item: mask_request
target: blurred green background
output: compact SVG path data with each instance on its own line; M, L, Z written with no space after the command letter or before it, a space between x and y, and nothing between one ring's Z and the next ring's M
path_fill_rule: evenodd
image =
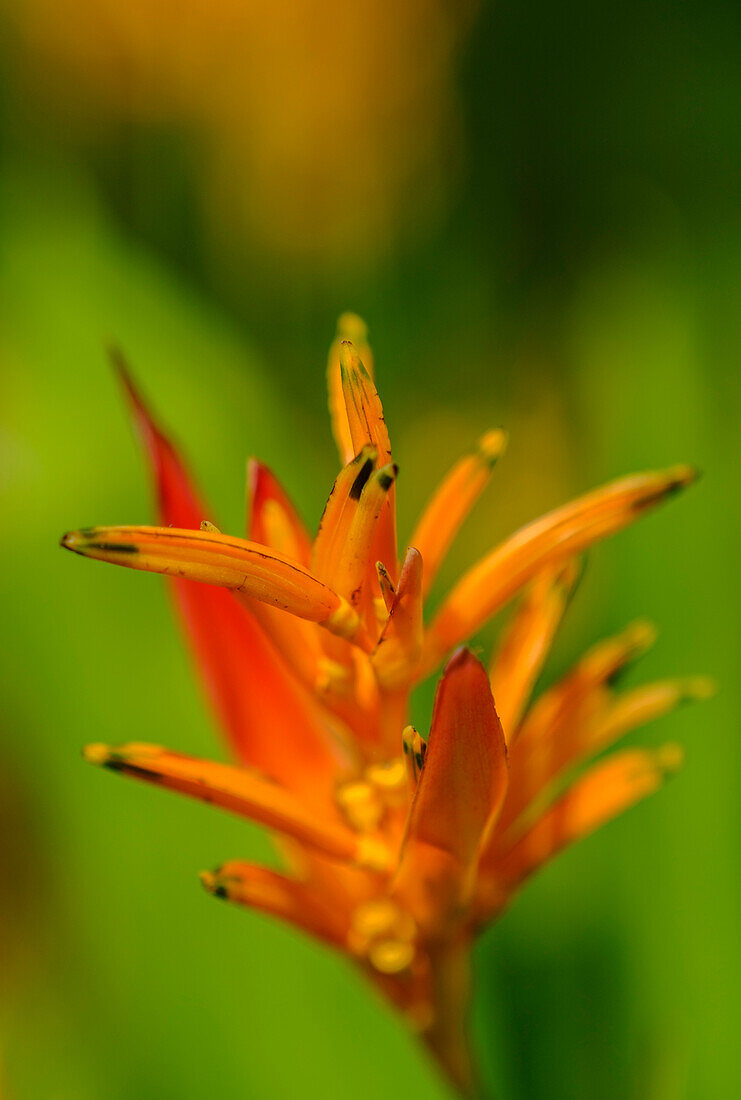
M171 2L4 0L0 5L0 427L4 651L0 729L0 1094L4 1100L200 1100L204 1097L441 1097L446 1092L394 1019L338 961L274 922L215 903L198 886L195 872L229 858L267 855L265 839L238 821L82 766L78 749L89 740L149 739L207 755L220 750L158 580L80 563L56 549L60 532L84 524L149 521L148 481L102 348L113 338L124 348L145 391L190 456L226 530L242 525L244 458L254 452L272 464L314 524L336 469L323 395L323 364L338 312L354 308L367 318L400 474L401 525L407 532L435 480L485 427L506 423L513 444L451 558L440 587L507 530L574 494L630 469L693 461L706 475L689 494L595 552L544 681L554 678L592 641L642 615L660 625L660 642L631 678L702 672L719 679L721 694L641 732L638 741L682 740L688 764L669 788L550 866L479 945L474 1031L488 1082L502 1099L723 1100L737 1093L741 1017L738 685L741 252L741 8L731 2L526 5L404 0L396 6L334 0Z

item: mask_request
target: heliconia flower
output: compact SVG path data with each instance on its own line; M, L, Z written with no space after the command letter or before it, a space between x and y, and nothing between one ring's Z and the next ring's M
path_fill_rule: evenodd
M713 689L701 678L660 682L619 693L614 686L617 673L651 644L654 629L641 621L593 649L561 680L532 702L535 684L579 576L579 555L598 540L616 532L695 479L688 466L633 475L582 496L516 532L468 570L425 623L424 600L447 551L507 443L503 431L488 432L470 455L460 459L432 496L403 555L397 553L395 466L362 321L346 314L329 355L328 380L332 425L342 464L313 540L272 472L256 460L249 460L247 538L223 534L214 526L175 450L149 414L120 359L118 364L155 478L160 526L94 527L65 534L61 545L81 555L167 576L208 696L224 728L234 763L214 763L151 744L89 745L86 760L207 802L261 823L276 836L286 865L281 873L234 859L201 879L217 897L283 918L353 960L421 1037L452 1083L464 1094L472 1091L474 1077L465 1028L472 939L504 910L523 883L550 858L658 788L682 760L679 746L625 750L591 762L627 732ZM487 668L461 644L518 594L521 598ZM408 724L410 691L444 661L427 738Z

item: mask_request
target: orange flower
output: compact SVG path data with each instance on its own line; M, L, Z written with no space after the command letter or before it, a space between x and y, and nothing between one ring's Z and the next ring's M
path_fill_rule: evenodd
M624 477L522 528L466 572L426 625L422 607L444 555L507 443L502 431L485 434L475 451L458 462L432 497L400 562L396 546L396 475L364 327L357 317L345 316L329 357L328 380L333 429L343 463L313 541L271 471L250 461L248 539L224 535L210 522L179 457L148 413L124 368L119 365L156 479L161 527L99 527L66 534L61 544L81 555L167 575L208 693L226 731L235 764L213 763L150 744L90 745L87 760L260 821L276 835L286 862L284 874L237 860L201 876L206 888L219 897L281 917L349 956L396 1006L462 1092L471 1091L473 1077L465 1030L470 952L474 935L501 912L526 879L556 853L658 788L682 758L676 744L653 750L629 749L583 768L624 733L711 689L704 679L662 682L618 694L612 687L617 673L651 643L653 630L641 622L591 650L568 675L531 704L531 694L578 577L577 556L597 540L616 532L695 478L687 466ZM522 597L487 669L462 643L520 592ZM410 689L446 659L426 740L407 723Z

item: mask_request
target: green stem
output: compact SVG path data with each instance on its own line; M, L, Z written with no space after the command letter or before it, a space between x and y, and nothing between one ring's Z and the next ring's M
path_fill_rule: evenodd
M466 1098L481 1097L481 1092L469 1037L468 1027L471 987L471 954L469 938L461 938L453 942L444 944L432 952L434 1021L423 1037L428 1049L449 1082L460 1096Z

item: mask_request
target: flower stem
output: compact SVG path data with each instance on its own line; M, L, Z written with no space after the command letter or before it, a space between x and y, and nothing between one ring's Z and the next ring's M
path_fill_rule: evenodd
M477 1075L468 1032L471 980L470 940L463 938L441 945L432 953L434 1021L424 1035L426 1046L446 1078L459 1096L467 1098L481 1097L481 1090Z

